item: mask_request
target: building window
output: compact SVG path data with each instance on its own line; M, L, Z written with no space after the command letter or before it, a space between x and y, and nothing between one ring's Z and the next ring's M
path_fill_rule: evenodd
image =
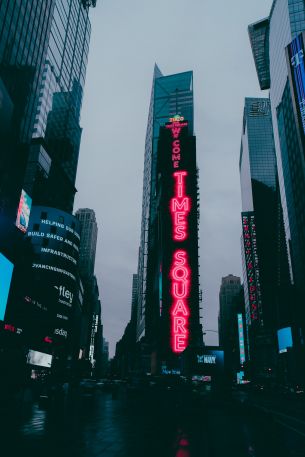
M39 231L40 227L41 226L37 223L36 223L34 224L33 225L33 231Z
M57 230L56 231L56 227L52 226L50 230L50 231L52 234L56 234Z

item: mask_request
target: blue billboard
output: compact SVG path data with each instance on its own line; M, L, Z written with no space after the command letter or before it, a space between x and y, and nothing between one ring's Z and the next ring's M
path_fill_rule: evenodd
M5 313L7 304L10 287L12 276L14 266L4 255L0 253L0 320L4 320Z
M293 346L293 342L292 335L291 327L281 328L277 333L278 339L279 353L282 353L287 352L287 349L292 347Z
M300 123L303 136L305 135L305 71L304 54L304 50L303 35L301 34L295 38L288 47L288 52L291 76L298 118Z

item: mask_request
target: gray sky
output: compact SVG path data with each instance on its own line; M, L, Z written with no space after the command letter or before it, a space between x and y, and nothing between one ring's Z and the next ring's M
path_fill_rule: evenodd
M89 207L95 210L99 228L97 254L95 268L100 289L103 311L104 336L110 343L110 351L112 355L130 317L132 274L137 272L137 255L140 238L144 145L154 63L157 63L164 75L193 70L194 75L195 129L197 139L197 159L200 170L200 194L201 212L200 235L200 280L204 295L203 328L217 330L218 296L222 276L232 273L241 276L240 234L241 230L240 214L241 206L238 165L244 96L268 96L267 92L262 93L259 88L247 32L247 25L268 15L272 0L132 0L98 0L96 9L91 10L92 33L81 123L83 132L78 169L75 209ZM217 344L217 334L208 332L205 338L206 344Z

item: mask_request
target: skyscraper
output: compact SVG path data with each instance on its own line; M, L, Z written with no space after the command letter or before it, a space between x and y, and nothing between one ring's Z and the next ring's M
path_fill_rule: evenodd
M27 144L29 143L33 127L35 114L38 104L39 90L42 80L42 71L47 51L54 6L51 1L39 2L33 2L29 0L3 0L0 5L0 121L0 146L1 150L0 161L0 210L3 216L12 220L15 218L20 197L28 153Z
M241 281L239 277L230 274L227 276L222 278L219 294L219 314L218 318L219 344L224 351L225 357L225 362L228 374L230 374L232 379L233 375L236 376L239 359L239 354L237 351L238 346L236 345L237 323L237 315L240 310L241 314L244 311L239 309L240 301L240 294L242 291Z
M101 305L99 297L99 289L96 276L94 274L98 228L94 210L87 208L83 208L76 211L75 216L78 220L80 224L80 233L79 270L84 288L84 295L82 323L82 334L83 356L89 359L94 367L96 356L100 357L101 346L97 342L96 338L100 339L102 335L101 320Z
M221 285L219 293L219 315L218 319L219 337L219 343L222 348L225 348L227 345L228 336L230 335L230 330L232 327L232 315L235 315L235 311L234 300L239 293L241 289L241 282L239 277L238 277L231 274L222 278Z
M297 319L305 335L305 309L304 305L305 283L305 201L303 197L305 192L305 173L304 148L300 139L302 135L300 124L297 120L297 111L298 101L293 86L292 76L293 68L299 67L303 60L302 49L298 47L296 41L299 34L305 30L305 5L303 1L297 0L274 0L272 6L269 17L250 25L249 32L252 48L260 85L262 89L270 89L270 97L274 134L275 147L279 174L279 183L282 201L286 235L292 276L298 295ZM299 335L297 341L302 344L303 337Z
M35 204L44 204L58 208L72 213L75 193L75 183L82 129L79 124L88 56L91 27L89 17L89 7L92 2L86 2L78 0L61 1L57 0L54 3L54 9L46 57L44 63L43 74L39 94L39 98L32 135L33 140L25 180L25 188L32 197Z
M277 170L270 104L269 99L259 98L246 98L244 111L240 158L240 172L242 207L242 241L244 288L246 312L246 320L249 331L250 341L250 354L255 370L256 376L267 377L271 374L269 369L275 370L277 349L276 332L283 324L291 323L293 315L292 307L287 307L288 297L292 306L288 260L283 225L282 210L279 197Z
M80 272L83 278L89 278L93 276L94 270L96 251L97 237L98 229L94 210L87 208L83 208L76 211L75 216L80 222L81 241L80 248L80 260L79 264Z
M161 369L161 359L173 368L176 362L176 356L190 345L202 345L202 333L199 321L198 245L198 194L195 138L193 134L193 73L187 72L164 77L155 65L145 147L141 237L138 270L138 289L137 340L143 347L142 354L145 354L145 369L155 372ZM176 271L179 262L187 265L187 279L185 284L180 277L174 287L169 280L170 271ZM186 302L179 301L177 310L173 312L175 299L170 290L179 286L188 288ZM185 218L177 228L173 219L175 211L181 210ZM174 258L180 247L184 260ZM171 214L169 207L172 198L175 206ZM184 180L181 184L174 183L175 179ZM180 194L175 194L176 184ZM182 188L186 193L182 199Z
M165 125L171 116L179 114L189 121L189 133L193 134L193 76L192 72L186 72L167 76L163 76L157 65L155 65L151 95L145 144L142 206L141 235L138 266L138 305L137 328L137 339L139 342L144 335L145 337L146 327L145 317L146 307L147 260L149 241L149 228L156 214L156 202L155 198L156 188L156 184L157 150L160 127Z

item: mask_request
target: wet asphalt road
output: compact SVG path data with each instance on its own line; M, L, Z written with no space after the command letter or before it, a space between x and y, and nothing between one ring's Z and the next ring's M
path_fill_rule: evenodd
M200 401L196 398L186 396L182 398L167 392L162 394L150 392L143 394L128 393L123 388L114 399L111 393L97 392L93 395L76 394L66 401L59 400L46 409L41 409L36 403L18 411L1 410L0 451L1 457L23 457L27 456L44 457L205 457L305 457L305 436L274 421L268 416L226 401Z

